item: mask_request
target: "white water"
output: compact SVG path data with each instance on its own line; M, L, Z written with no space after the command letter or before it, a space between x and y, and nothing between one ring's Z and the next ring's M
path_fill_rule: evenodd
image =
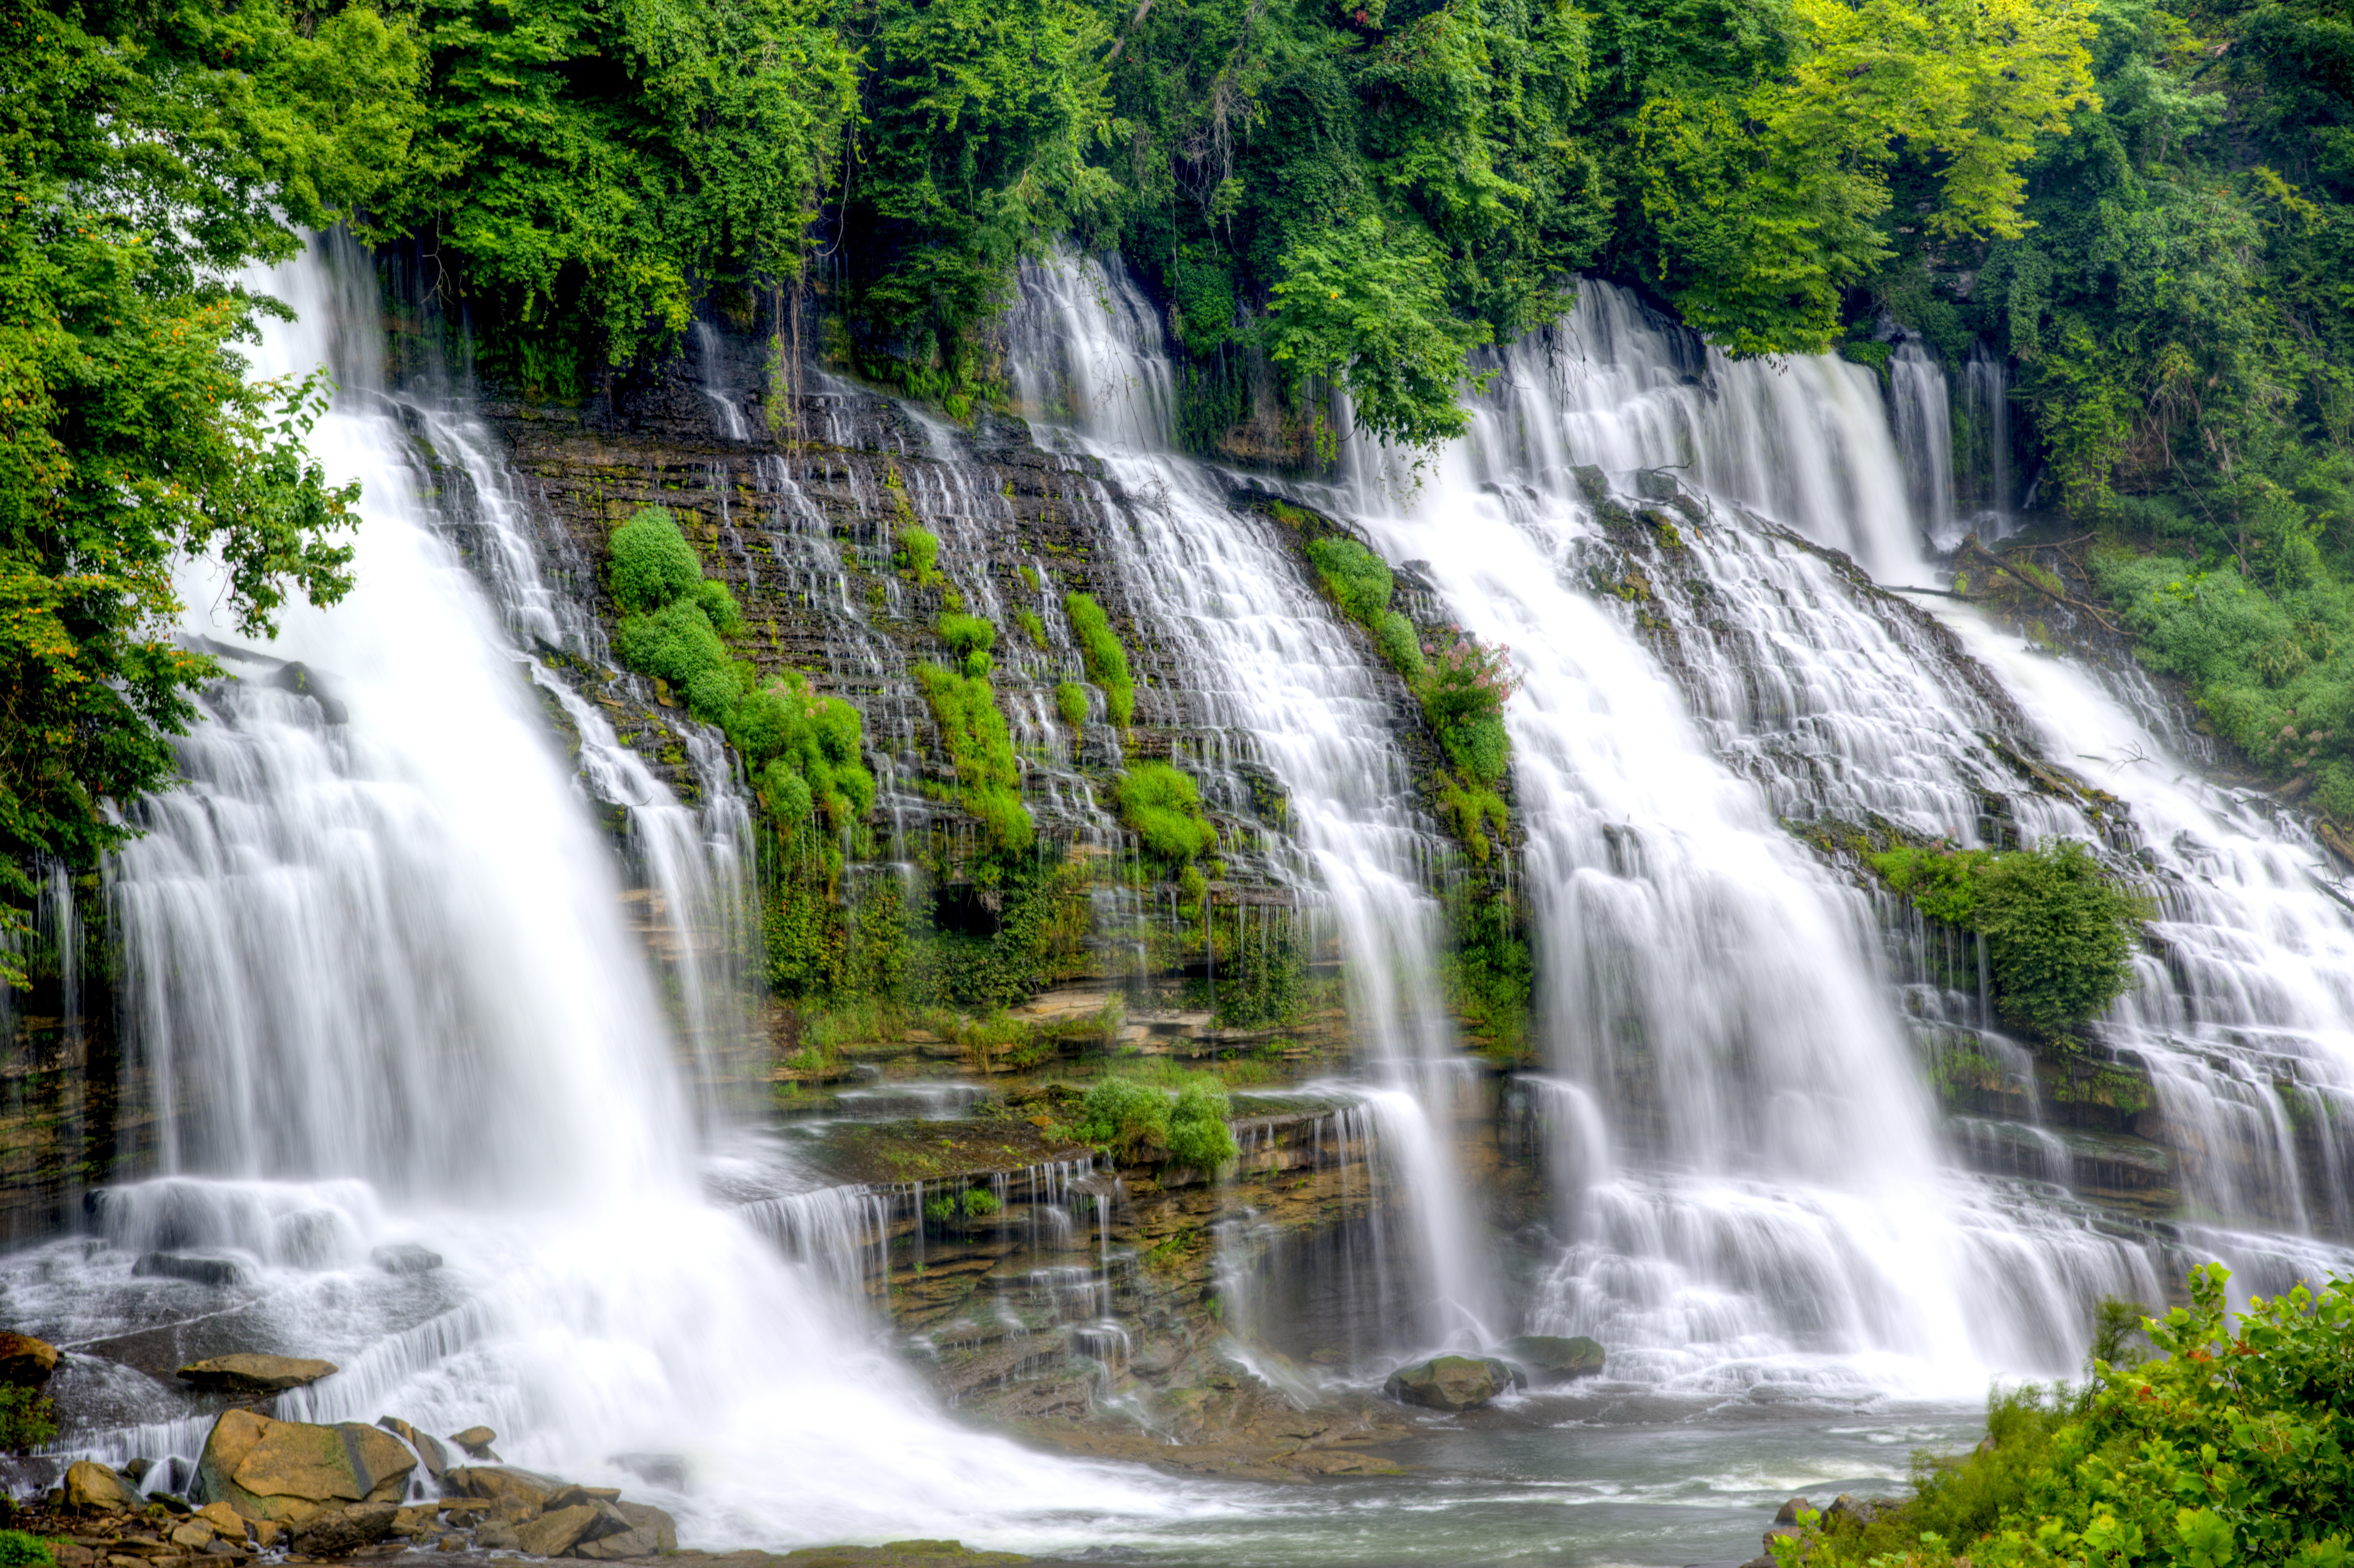
M306 662L345 710L334 725L314 701L248 680L223 687L183 749L189 785L164 796L113 874L133 1031L160 1085L159 1176L109 1192L97 1215L101 1246L69 1239L10 1257L1 1279L12 1321L167 1372L181 1358L257 1343L338 1361L342 1374L280 1404L296 1418L408 1417L431 1431L490 1424L506 1458L672 1506L690 1541L773 1544L920 1534L1067 1542L1080 1516L1165 1514L1175 1492L953 1426L884 1351L833 1282L700 1194L695 1124L642 952L625 926L618 879L531 692L530 669L439 527L375 357L373 281L313 254L270 280L301 313L300 324L270 327L257 361L262 374L334 363L344 391L310 443L333 479L364 482L355 591L332 612L292 610L268 654ZM169 1419L176 1402L119 1366L106 1393L122 1423L97 1446L113 1456L196 1453L208 1422ZM245 1279L223 1287L133 1273L154 1249L232 1262ZM671 1496L616 1468L612 1455L652 1450L686 1457L688 1494ZM370 1261L379 1246L429 1245L444 1266L403 1277Z

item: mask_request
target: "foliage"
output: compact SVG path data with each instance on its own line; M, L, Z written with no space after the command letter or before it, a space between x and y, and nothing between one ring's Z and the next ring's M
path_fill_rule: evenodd
M1206 1076L1188 1079L1173 1099L1164 1090L1123 1075L1107 1075L1090 1086L1080 1105L1076 1135L1125 1162L1159 1150L1176 1162L1211 1172L1235 1156L1236 1148L1226 1120L1231 1107L1223 1086Z
M1371 627L1388 609L1394 589L1394 577L1386 562L1355 540L1339 535L1313 540L1305 546L1305 554L1337 602L1351 618Z
M12 1385L0 1386L0 1453L21 1453L44 1446L54 1439L57 1430L55 1402L37 1389Z
M1198 1078L1183 1086L1169 1112L1165 1140L1172 1160L1209 1174L1235 1158L1238 1150L1227 1122L1231 1107L1225 1088L1214 1080Z
M894 554L895 564L919 587L937 585L941 579L936 568L938 552L938 539L935 534L910 524L899 530Z
M988 620L960 613L942 613L937 623L938 632L962 662L964 672L968 676L985 677L991 669L989 651L994 646L995 628Z
M1776 1544L1778 1562L1946 1568L1964 1561L1991 1568L2180 1563L2207 1568L2231 1563L2331 1568L2347 1561L2354 1523L2354 1281L2333 1280L2317 1292L2301 1285L2282 1297L2253 1298L2235 1324L2226 1310L2227 1271L2212 1263L2190 1272L2189 1305L2141 1322L2157 1358L2116 1362L2095 1354L2090 1381L2075 1392L2026 1388L1997 1394L1988 1406L1990 1444L1960 1461L1915 1457L1916 1498L1869 1525L1817 1520L1803 1539Z
M609 585L617 609L623 617L648 614L694 592L703 580L702 560L667 508L645 507L633 514L609 538Z
M48 1568L55 1560L48 1543L25 1531L14 1530L0 1530L0 1568Z
M2139 948L2138 926L2153 913L2147 897L2105 872L2085 845L2072 841L2054 841L2026 850L2007 853L1902 847L1872 855L1869 862L1889 885L1932 917L1979 933L1985 942L1994 1000L2004 1019L2058 1048L2069 1046L2072 1030L2096 1016L2134 984L2132 957Z
M53 859L83 872L137 830L123 810L173 777L172 737L196 717L189 694L221 673L213 661L172 641L183 607L173 574L185 556L215 563L220 607L243 636L268 635L290 593L328 606L349 590L351 549L334 536L355 523L356 486L332 486L301 443L330 390L323 375L257 383L236 347L276 305L232 280L243 267L293 257L301 228L329 227L377 199L408 154L420 60L408 34L365 5L164 7L90 0L61 8L19 3L0 19L0 938L20 930L34 863ZM0 939L0 983L23 982L14 940Z
M1411 622L1395 611L1384 609L1372 623L1377 650L1390 665L1411 682L1418 682L1427 673L1427 662L1423 655L1419 639Z
M1076 728L1083 724L1088 713L1088 704L1085 689L1076 683L1066 681L1057 683L1055 692L1055 709L1066 725Z
M1012 853L1028 849L1035 833L1031 817L1020 800L1020 768L1013 749L1010 728L987 679L965 676L935 664L918 662L913 673L932 713L955 777L954 799L984 827L990 850Z
M1014 622L1034 648L1044 650L1048 645L1048 634L1043 620L1035 610L1021 607L1013 611Z
M1416 690L1447 756L1471 781L1490 787L1503 779L1510 762L1509 737L1502 720L1502 705L1519 687L1520 678L1511 668L1508 647L1487 645L1452 627L1443 639L1426 650L1427 670Z
M1139 835L1148 853L1168 863L1184 863L1210 851L1216 844L1216 829L1203 816L1197 788L1192 778L1166 763L1147 760L1133 764L1115 786L1115 797L1123 823Z
M1526 1048L1533 975L1532 957L1520 927L1518 909L1509 889L1466 883L1449 891L1445 901L1452 938L1444 977L1449 1003L1490 1051L1514 1060Z
M1111 630L1106 614L1093 596L1073 590L1066 595L1065 609L1081 649L1087 673L1106 695L1108 714L1113 725L1124 730L1129 725L1133 711L1133 684L1126 652Z

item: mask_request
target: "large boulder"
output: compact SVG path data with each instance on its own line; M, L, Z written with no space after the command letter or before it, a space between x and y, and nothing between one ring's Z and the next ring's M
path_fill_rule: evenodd
M1527 1335L1510 1340L1499 1349L1501 1356L1525 1372L1531 1383L1542 1386L1597 1375L1604 1370L1604 1349L1597 1341L1585 1336L1564 1337Z
M542 1513L515 1526L520 1550L529 1555L547 1557L561 1556L589 1536L590 1531L603 1520L598 1506L584 1504Z
M87 1510L122 1511L140 1508L144 1501L130 1482L108 1467L94 1461L83 1460L69 1466L63 1478L64 1503L69 1508Z
M241 1394L271 1394L307 1385L339 1371L335 1364L325 1361L259 1354L239 1353L208 1359L179 1367L176 1376L196 1389Z
M452 1435L449 1440L456 1444L471 1457L480 1461L497 1463L497 1456L490 1449L496 1437L495 1431L485 1426L476 1425Z
M245 1518L302 1523L342 1503L398 1501L417 1462L408 1448L389 1434L355 1422L328 1425L278 1421L246 1410L231 1410L216 1421L199 1460L196 1489L206 1500L224 1502Z
M375 1248L370 1258L379 1269L397 1276L422 1275L442 1267L444 1260L441 1255L424 1246L413 1244L399 1244Z
M231 1258L152 1251L139 1258L132 1270L135 1277L157 1277L175 1278L207 1286L242 1285L249 1282L250 1276L241 1262Z
M0 1385L37 1388L45 1385L59 1362L60 1353L55 1347L37 1339L11 1332L0 1332Z
M361 1503L321 1511L295 1528L292 1543L297 1553L314 1558L343 1557L387 1539L398 1510L394 1503Z
M678 1550L675 1520L665 1510L652 1506L621 1501L613 1506L631 1524L634 1531L652 1533L656 1550L664 1553Z
M399 1418L387 1415L379 1417L377 1425L392 1433L408 1444L416 1452L429 1475L438 1480L450 1468L450 1456L440 1440Z
M1385 1383L1384 1392L1392 1400L1451 1413L1482 1405L1522 1380L1508 1364L1492 1359L1446 1355L1397 1369Z
M567 1485L559 1479L503 1464L452 1467L443 1477L445 1485L454 1488L458 1496L520 1504L526 1511L536 1512L546 1508L550 1499Z

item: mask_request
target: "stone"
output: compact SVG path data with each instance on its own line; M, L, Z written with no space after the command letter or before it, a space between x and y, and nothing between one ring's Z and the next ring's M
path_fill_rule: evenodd
M256 1544L264 1549L271 1548L280 1541L285 1532L284 1527L276 1521L266 1520L249 1520L248 1527Z
M137 1260L133 1269L133 1276L171 1277L208 1286L239 1285L249 1282L249 1274L242 1264L233 1259L152 1251Z
M438 1479L449 1469L449 1453L440 1440L399 1418L388 1415L378 1418L377 1425L396 1435L414 1449L429 1474Z
M176 1376L196 1389L243 1394L271 1394L313 1383L339 1371L334 1362L264 1354L238 1353L186 1364L178 1369Z
M380 1270L397 1276L413 1276L425 1274L443 1266L444 1260L441 1255L422 1245L411 1244L401 1244L375 1248L371 1254L371 1260Z
M498 1502L518 1503L533 1513L544 1509L549 1498L567 1486L561 1480L508 1466L482 1465L453 1467L443 1477L446 1483L455 1486L461 1495Z
M207 1503L196 1510L193 1517L210 1525L217 1533L242 1540L246 1532L246 1520L226 1503L215 1501Z
M95 1461L82 1460L69 1467L63 1483L63 1503L70 1509L122 1511L139 1508L143 1500L128 1481L112 1469Z
M201 1551L214 1541L216 1534L210 1523L192 1519L175 1527L168 1538L173 1543L191 1551ZM241 1528L238 1533L241 1539Z
M520 1550L530 1555L550 1557L563 1555L582 1540L600 1517L595 1506L583 1505L546 1512L515 1527Z
M593 1505L598 1502L615 1502L621 1495L618 1489L584 1487L578 1485L567 1485L549 1496L542 1505L543 1509L550 1511L567 1507Z
M656 1556L663 1550L652 1529L639 1528L613 1535L583 1542L574 1547L571 1555L590 1560L610 1561Z
M292 1543L295 1551L313 1557L342 1557L387 1539L398 1510L391 1503L357 1503L343 1508L325 1510L296 1528Z
M1384 1383L1384 1394L1398 1402L1454 1413L1483 1405L1510 1388L1518 1378L1512 1369L1500 1361L1448 1354L1398 1369Z
M615 1503L616 1510L637 1531L650 1530L653 1532L658 1551L665 1552L674 1552L678 1549L675 1521L664 1510L648 1505L623 1501Z
M495 1456L490 1453L490 1446L496 1439L495 1432L485 1426L477 1425L451 1436L451 1440L474 1458L495 1462Z
M1787 1500L1776 1513L1773 1522L1778 1525L1798 1523L1798 1513L1804 1511L1814 1511L1808 1499L1802 1496Z
M504 1521L491 1520L479 1525L474 1533L475 1547L482 1551L518 1551L522 1549L517 1526Z
M231 1410L217 1420L198 1464L198 1490L206 1500L223 1502L243 1517L303 1523L333 1502L397 1501L417 1463L408 1448L388 1433L354 1422L331 1426L278 1421L246 1410Z
M634 1476L650 1485L682 1492L687 1484L686 1463L683 1456L654 1453L627 1453L610 1457L608 1463Z
M1530 1382L1541 1387L1599 1374L1604 1367L1604 1349L1597 1341L1583 1336L1566 1337L1527 1335L1507 1340L1498 1353L1525 1372Z
M12 1332L0 1332L0 1385L34 1388L44 1386L59 1363L60 1353L54 1346L34 1338Z
M121 1472L134 1481L143 1483L145 1478L155 1467L156 1461L144 1456L133 1458L121 1467Z

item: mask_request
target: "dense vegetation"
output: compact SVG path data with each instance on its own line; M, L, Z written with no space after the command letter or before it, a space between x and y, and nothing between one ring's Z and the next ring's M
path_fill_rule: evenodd
M1231 1107L1225 1089L1216 1079L1206 1075L1189 1076L1173 1097L1159 1086L1115 1073L1096 1080L1082 1099L1074 1130L1078 1137L1122 1160L1158 1155L1209 1173L1235 1158L1237 1150L1226 1120Z
M1893 891L1908 897L1926 916L1977 934L1984 944L1993 1001L2004 1020L2056 1052L2075 1050L2073 1031L2100 1013L2133 984L2132 957L2139 948L2138 925L2154 912L2147 897L2108 873L2085 845L2071 841L2058 841L2014 852L1901 846L1870 856L1871 863Z
M1775 1548L1779 1563L1942 1568L1965 1562L1985 1568L2125 1568L2169 1563L2194 1568L2342 1568L2354 1552L2354 1280L2253 1300L2235 1320L2226 1308L2227 1271L2212 1263L2190 1273L2190 1303L2157 1320L2107 1313L2087 1382L2076 1390L2026 1388L1998 1393L1989 1404L1990 1443L1960 1461L1915 1456L1916 1498L1871 1520L1831 1515L1813 1520L1805 1539L1787 1538ZM2144 1332L2155 1360L2133 1344Z

